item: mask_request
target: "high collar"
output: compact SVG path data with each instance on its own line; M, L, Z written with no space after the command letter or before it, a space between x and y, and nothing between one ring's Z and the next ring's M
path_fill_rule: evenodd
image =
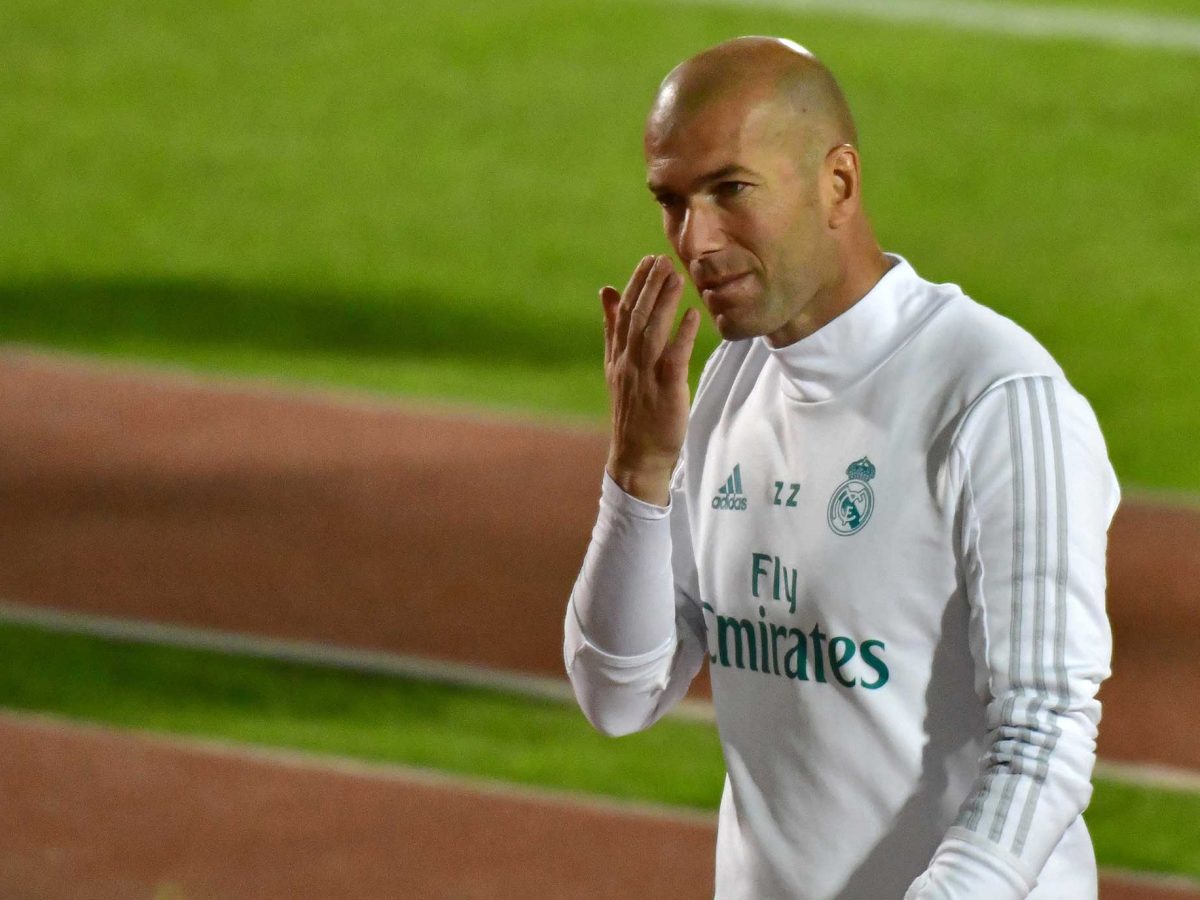
M772 348L763 337L757 338L784 372L789 393L802 402L818 402L829 399L859 380L882 363L904 343L929 311L926 297L919 287L922 282L909 263L897 254L887 255L894 263L868 292L845 311L805 338L780 348Z

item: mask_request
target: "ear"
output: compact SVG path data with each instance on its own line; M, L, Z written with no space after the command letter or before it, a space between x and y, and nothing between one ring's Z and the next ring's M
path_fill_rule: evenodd
M823 180L826 190L827 224L830 229L837 229L850 220L859 211L861 200L860 163L858 151L851 144L839 144L830 150L826 156L823 169Z

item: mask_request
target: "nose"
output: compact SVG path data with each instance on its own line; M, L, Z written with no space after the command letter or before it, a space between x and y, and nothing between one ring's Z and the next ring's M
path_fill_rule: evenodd
M724 236L717 212L701 203L693 203L688 206L681 222L677 240L677 250L681 259L690 261L711 252L721 249L724 244Z

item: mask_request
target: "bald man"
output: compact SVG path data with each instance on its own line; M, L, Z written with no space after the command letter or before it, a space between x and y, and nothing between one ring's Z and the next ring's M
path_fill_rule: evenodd
M856 132L847 103L830 72L801 46L776 38L741 38L712 48L679 65L660 86L644 132L647 178L670 242L722 337L690 401L686 375L700 314L691 308L671 335L685 280L666 257L643 258L623 291L604 287L605 369L612 402L612 436L594 534L567 608L564 650L568 673L584 713L602 731L616 736L648 727L678 700L706 661L728 774L719 817L715 895L722 898L915 898L1080 900L1097 896L1095 859L1081 813L1088 802L1099 711L1096 690L1109 671L1110 635L1104 608L1106 532L1120 495L1094 415L1046 351L1020 327L974 302L955 285L926 282L904 259L881 251L863 209Z

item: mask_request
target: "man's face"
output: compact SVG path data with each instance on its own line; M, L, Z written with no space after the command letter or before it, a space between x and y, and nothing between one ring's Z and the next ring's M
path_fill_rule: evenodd
M802 321L816 294L836 272L833 243L819 194L818 177L823 158L808 151L809 140L793 113L770 99L717 98L684 117L670 113L653 117L645 141L649 187L662 207L664 229L724 338L733 340L765 334L775 347L791 343L806 333Z

